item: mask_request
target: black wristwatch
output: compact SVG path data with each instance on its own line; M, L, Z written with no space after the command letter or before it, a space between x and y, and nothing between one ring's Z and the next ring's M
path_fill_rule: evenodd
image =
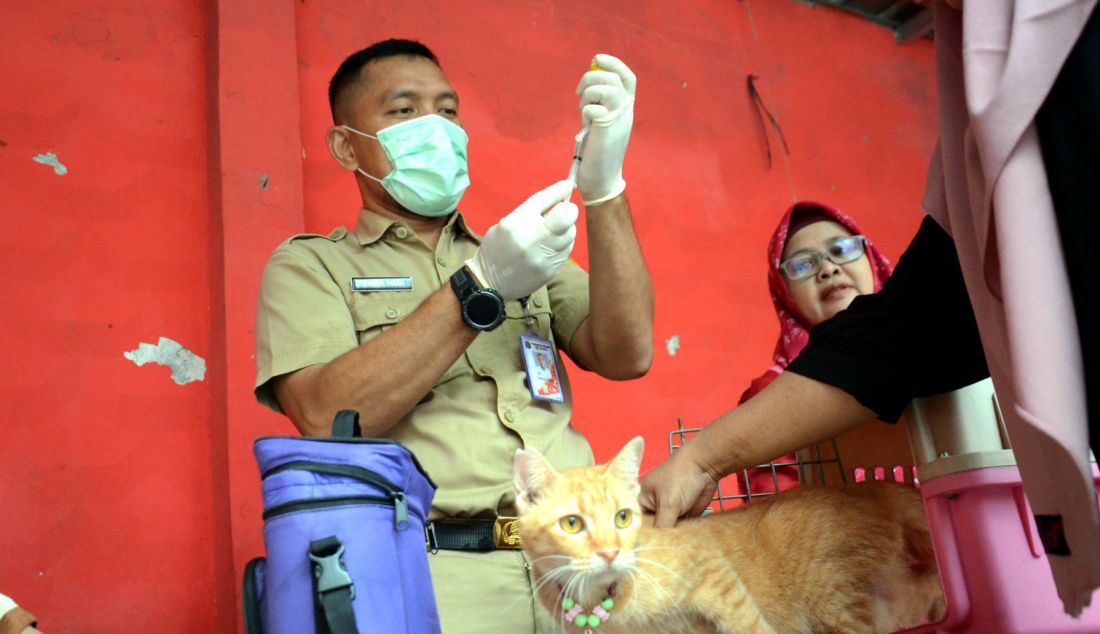
M457 296L461 306L462 315L466 324L472 328L483 331L490 331L496 328L505 320L505 306L502 297L494 290L482 287L467 266L462 266L450 277L451 285Z

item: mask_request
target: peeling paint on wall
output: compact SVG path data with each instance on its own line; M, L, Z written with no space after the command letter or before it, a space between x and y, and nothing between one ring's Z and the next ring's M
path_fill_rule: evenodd
M269 186L269 178L267 174L261 174L260 179L260 188L266 190Z
M66 175L69 169L59 161L57 155L51 152L44 154L39 154L33 157L33 160L38 163L53 167L55 174L60 175Z
M665 343L669 356L675 356L680 346L679 336L673 336L665 340L667 341Z
M149 363L168 366L172 369L171 377L177 384L182 385L194 381L200 381L204 380L206 368L205 360L183 347L180 343L165 337L161 337L156 345L141 342L136 350L123 352L123 356L139 366Z

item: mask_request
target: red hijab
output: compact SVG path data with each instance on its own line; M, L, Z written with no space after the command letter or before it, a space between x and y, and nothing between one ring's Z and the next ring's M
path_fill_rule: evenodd
M768 280L772 302L775 307L780 326L780 335L773 353L774 365L754 381L741 397L740 404L752 397L778 376L801 351L808 342L811 326L807 319L798 312L784 276L780 269L784 251L789 237L805 226L820 221L833 221L844 227L853 235L862 233L852 219L836 208L812 201L800 201L791 206L781 219L768 246L769 269ZM865 252L869 256L874 283L873 293L879 291L892 270L891 263L867 238Z

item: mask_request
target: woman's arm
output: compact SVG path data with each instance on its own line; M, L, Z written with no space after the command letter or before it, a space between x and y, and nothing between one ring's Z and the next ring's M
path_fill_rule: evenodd
M656 513L656 527L672 527L680 517L698 515L709 505L718 480L732 472L758 464L836 436L875 418L875 412L865 407L843 390L787 371L753 398L715 420L643 479L641 501L643 508Z

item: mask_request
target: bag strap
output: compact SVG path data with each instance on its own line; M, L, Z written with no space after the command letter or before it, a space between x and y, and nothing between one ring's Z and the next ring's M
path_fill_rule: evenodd
M261 613L262 591L262 575L264 574L265 558L257 557L249 561L245 568L242 586L243 617L245 634L263 634Z
M335 535L310 542L309 557L312 563L315 598L315 612L317 616L317 634L358 634L352 603L355 597L354 584L342 559L344 545Z
M331 438L357 438L361 437L361 429L359 425L359 412L352 410L341 410L336 415L334 419Z

